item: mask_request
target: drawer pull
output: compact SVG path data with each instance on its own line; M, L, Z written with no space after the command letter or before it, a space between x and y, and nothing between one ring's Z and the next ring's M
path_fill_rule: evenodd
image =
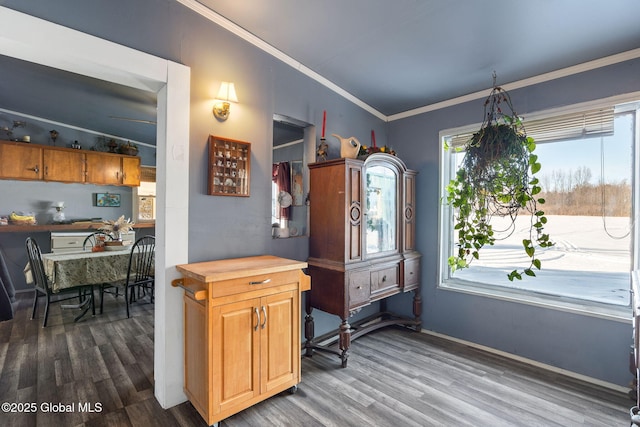
M262 281L252 281L248 283L251 285L255 285L266 284L270 282L272 280L270 279L266 279Z
M67 245L75 245L81 243L78 241L72 241L67 243L69 244Z
M267 321L267 315L266 308L263 304L262 309L262 311L264 315L264 321L261 326L262 329L264 329L266 325ZM256 310L257 312L257 309Z
M382 282L386 282L387 278L387 277L385 274L382 279Z
M254 309L256 316L256 324L254 328L254 331L258 331L260 324L260 314L257 307L254 308Z

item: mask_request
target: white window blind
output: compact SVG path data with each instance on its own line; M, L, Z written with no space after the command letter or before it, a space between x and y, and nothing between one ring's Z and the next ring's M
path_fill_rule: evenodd
M614 128L614 107L610 107L567 114L529 121L524 118L523 123L526 134L538 143L597 136L612 135ZM454 148L463 147L471 138L475 131L452 136L449 145Z

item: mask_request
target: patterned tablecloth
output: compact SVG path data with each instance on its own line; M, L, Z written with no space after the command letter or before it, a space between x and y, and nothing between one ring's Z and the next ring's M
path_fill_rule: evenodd
M55 253L41 254L45 270L50 281L52 292L58 292L62 289L85 285L101 284L106 282L111 283L126 280L129 258L132 249L129 247L123 250L96 252L85 252L54 254ZM24 271L27 284L33 282L29 264L26 264Z
M101 284L107 282L111 283L126 279L130 252L130 247L125 250L115 251L50 254L43 254L42 258L46 273L49 278L53 292L57 292L63 289L83 285Z

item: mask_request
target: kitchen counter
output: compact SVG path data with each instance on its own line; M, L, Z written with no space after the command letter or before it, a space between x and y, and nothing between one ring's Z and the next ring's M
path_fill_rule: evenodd
M48 224L26 225L12 225L0 226L0 233L26 233L39 232L62 231L98 230L104 224L100 222L77 222L79 223L67 224ZM151 228L155 228L155 222L145 222L143 223L136 223L133 227L134 229Z

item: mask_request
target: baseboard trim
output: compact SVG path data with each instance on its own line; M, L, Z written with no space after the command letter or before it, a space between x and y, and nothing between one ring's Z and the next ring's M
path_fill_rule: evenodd
M510 359L515 360L542 369L567 376L609 389L626 394L631 390L628 388L571 371L560 368L530 359L500 350L443 334L428 330L422 328L421 332L430 335L482 350L494 354ZM630 373L630 381L632 379Z

